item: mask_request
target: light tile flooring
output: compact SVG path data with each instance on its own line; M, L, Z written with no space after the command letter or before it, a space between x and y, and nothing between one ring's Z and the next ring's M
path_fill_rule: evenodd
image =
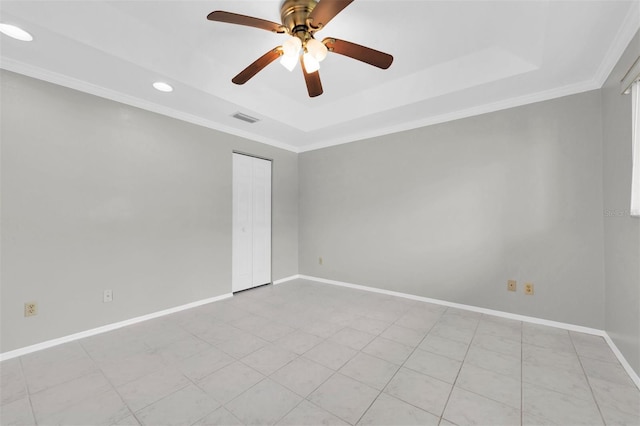
M42 351L1 363L1 424L78 425L211 425L268 424L293 425L437 425L640 424L640 394L602 338L393 297L299 280L278 286L268 286L245 292L229 299Z

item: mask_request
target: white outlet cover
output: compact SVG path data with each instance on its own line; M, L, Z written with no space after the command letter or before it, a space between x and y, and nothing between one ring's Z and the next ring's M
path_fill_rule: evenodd
M105 303L112 302L113 300L113 294L112 290L105 290L103 294L103 302Z

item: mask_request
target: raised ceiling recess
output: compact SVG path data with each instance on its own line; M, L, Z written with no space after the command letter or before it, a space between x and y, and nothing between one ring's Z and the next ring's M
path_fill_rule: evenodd
M283 4L280 0L165 0L161 1L117 0L66 1L58 0L2 0L0 22L19 26L34 37L27 43L0 34L0 64L3 68L184 120L294 151L302 151L367 138L599 88L640 26L640 3L636 0L520 0L516 1L460 0L355 0L338 13L328 9L329 20L318 16L323 4L341 6L346 3L322 0L315 5L307 1ZM258 58L289 41L297 25L307 26L309 33L331 51L319 65L323 95L311 98L307 94L308 87L297 56L291 73L277 62L265 67L242 86L230 81ZM385 70L340 53L340 39L393 54L393 64ZM271 22L267 28L212 22L205 18L215 9ZM158 92L151 84L161 81L174 87L171 93ZM261 120L252 124L232 117L238 111Z

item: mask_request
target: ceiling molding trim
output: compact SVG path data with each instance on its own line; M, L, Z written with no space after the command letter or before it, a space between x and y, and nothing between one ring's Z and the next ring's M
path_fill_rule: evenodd
M290 145L254 134L223 125L214 121L183 112L161 105L131 96L77 79L53 72L2 56L0 60L0 68L27 76L110 100L128 105L159 114L204 127L247 139L296 153L300 152L298 148Z
M397 125L373 131L357 133L309 145L299 149L300 153L321 149L352 142L386 135L456 120L526 105L598 89L601 87L595 80L591 80L531 94L457 111Z
M597 83L599 88L603 86L627 47L640 28L640 2L633 2L627 15L617 33L613 41L596 72L594 79Z

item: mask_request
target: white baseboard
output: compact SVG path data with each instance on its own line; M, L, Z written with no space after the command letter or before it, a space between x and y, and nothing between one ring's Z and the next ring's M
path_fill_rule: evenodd
M640 389L640 377L633 369L624 356L620 351L606 331L604 337L610 347L616 356L623 367L637 387Z
M435 304L526 322L543 325L605 337L604 338L636 386L640 389L640 378L617 347L606 331L592 328L516 314L435 299L404 293L310 276L299 274L273 281L274 286L280 284L298 279L303 279L333 285L351 288ZM198 301L160 311L69 335L39 343L0 354L0 361L6 360L69 342L103 333L127 326L192 308L233 297L233 293L227 293L219 296Z
M273 285L277 285L300 278L301 277L299 274L295 274L297 275L294 275L280 279L279 280L273 281Z
M351 288L388 295L414 300L446 306L500 317L510 319L549 326L574 331L601 336L605 335L605 331L597 329L566 323L548 320L495 310L430 298L404 293L349 283L304 275L300 275L300 278L323 283Z
M80 339L107 332L127 326L181 311L233 297L232 293L228 293L222 295L197 301L171 308L122 321L80 332L54 339L3 353L0 353L0 361L6 360L24 355Z
M603 330L533 317L462 304L435 299L404 293L328 279L299 274L298 278L327 284L357 289L382 294L441 305L495 316L510 319L553 327L573 331L600 336L604 338L634 383L640 390L640 377L633 369L607 333Z

